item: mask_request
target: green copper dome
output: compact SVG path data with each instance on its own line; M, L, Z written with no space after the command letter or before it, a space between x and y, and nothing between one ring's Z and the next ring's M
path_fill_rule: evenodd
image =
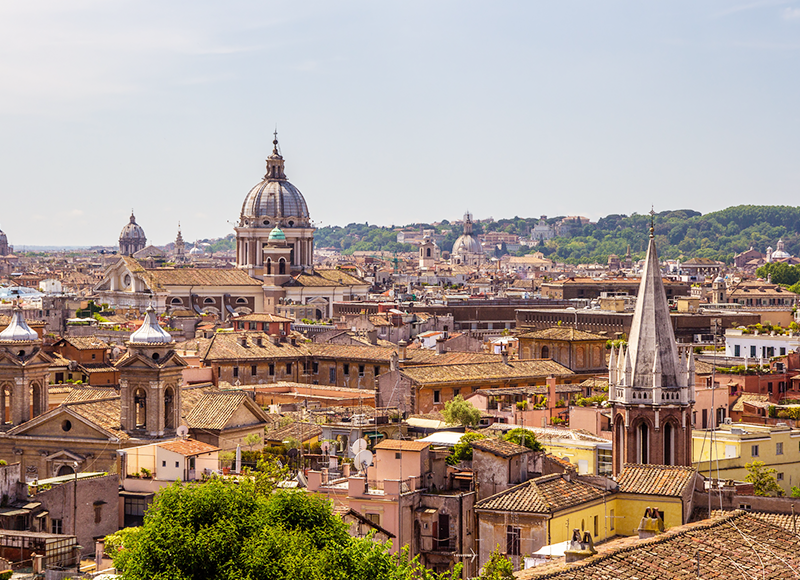
M280 228L276 226L269 234L269 241L285 241L286 238L284 232Z

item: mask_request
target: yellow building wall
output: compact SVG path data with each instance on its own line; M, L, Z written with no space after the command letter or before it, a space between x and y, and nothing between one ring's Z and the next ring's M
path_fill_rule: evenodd
M573 529L590 532L595 543L605 540L615 534L608 525L610 513L614 508L615 499L610 499L603 502L587 504L576 509L559 513L549 520L550 543L554 544L571 539ZM595 529L595 520L597 524Z
M564 443L548 441L544 438L538 439L542 444L546 452L569 461L577 468L581 460L586 461L588 466L588 474L597 475L597 450L593 447L578 447Z
M665 529L683 525L683 507L681 499L662 496L653 496L629 494L618 494L615 499L614 514L614 534L625 536L635 535L647 507L653 507L664 513L664 521Z

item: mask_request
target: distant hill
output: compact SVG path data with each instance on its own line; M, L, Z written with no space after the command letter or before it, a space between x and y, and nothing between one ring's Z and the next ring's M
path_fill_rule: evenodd
M742 205L703 215L696 211L688 209L664 211L655 215L655 232L661 258L709 258L731 263L734 255L751 247L765 253L767 246L775 248L777 241L782 238L789 254L800 255L800 207L788 206L764 206ZM650 216L635 214L629 216L614 214L603 217L597 223L574 228L570 236L555 238L532 248L521 248L519 254L541 251L552 259L569 263L597 262L604 263L610 254L624 255L629 245L635 258L643 258L649 234ZM315 247L333 247L348 254L356 250L401 252L416 249L411 244L397 244L395 228L375 226L367 224L350 224L344 227L332 226L321 228L315 233ZM526 237L539 219L515 217L476 224L475 233L502 231ZM462 226L445 221L434 226L429 224L412 224L402 227L433 229L437 231L450 230L441 245L443 250L450 250L454 241L462 232ZM547 219L551 223L560 220L560 216Z

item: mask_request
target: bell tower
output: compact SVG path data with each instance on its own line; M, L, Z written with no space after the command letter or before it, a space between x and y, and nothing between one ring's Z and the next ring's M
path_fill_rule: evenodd
M676 465L691 466L691 413L694 402L694 358L690 347L678 347L674 336L653 233L651 225L649 245L627 348L612 349L609 364L609 400L612 406L613 428L613 474L617 476L625 463Z
M128 352L116 365L120 370L121 426L124 431L141 436L160 437L171 434L180 425L182 370L188 365L174 351L175 340L159 325L154 308L149 306L142 326L131 335L127 344Z
M50 365L53 360L41 350L42 343L37 333L28 326L19 307L14 307L9 325L0 334L0 425L18 425L48 411L48 390Z

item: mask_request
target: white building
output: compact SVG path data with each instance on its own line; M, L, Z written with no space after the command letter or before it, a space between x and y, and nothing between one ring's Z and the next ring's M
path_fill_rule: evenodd
M775 356L782 356L800 349L800 335L791 331L783 335L760 333L756 331L750 332L743 329L727 329L725 334L726 344L726 357L739 357L753 359L768 359Z

